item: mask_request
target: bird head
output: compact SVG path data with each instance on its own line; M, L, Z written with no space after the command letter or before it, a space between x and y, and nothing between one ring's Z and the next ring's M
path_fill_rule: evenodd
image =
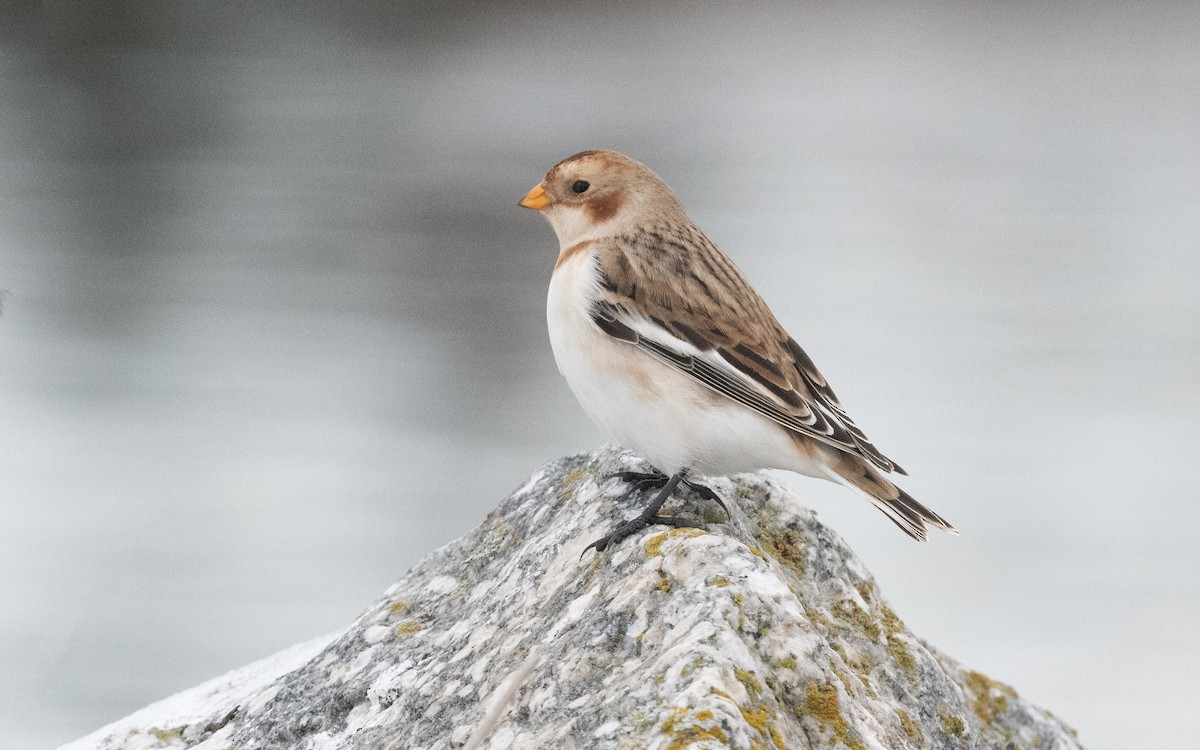
M550 222L563 247L615 233L615 228L638 223L643 216L670 217L676 213L682 216L682 208L670 189L648 168L635 160L613 151L592 150L573 155L553 166L542 181L519 202L520 206L538 211Z

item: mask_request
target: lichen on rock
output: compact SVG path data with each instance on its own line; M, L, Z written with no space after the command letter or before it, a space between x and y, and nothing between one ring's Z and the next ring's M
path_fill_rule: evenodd
M896 615L854 553L785 487L760 474L711 481L730 509L729 519L695 495L676 505L682 514L710 521L702 529L651 527L598 557L584 548L645 502L607 474L648 468L633 455L610 447L549 464L509 497L475 531L427 556L339 635L265 667L225 676L220 683L140 712L69 746L73 750L176 748L431 748L728 748L774 750L789 748L1078 748L1074 732L1048 713L1025 702L1008 686L962 667L917 639Z

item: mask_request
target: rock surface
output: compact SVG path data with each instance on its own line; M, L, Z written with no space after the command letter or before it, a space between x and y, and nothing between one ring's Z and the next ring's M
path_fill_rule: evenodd
M783 486L759 474L712 482L733 516L694 496L676 507L707 522L705 530L653 527L601 555L581 555L586 544L615 527L619 509L630 517L645 503L604 474L648 468L633 455L608 448L559 461L542 468L471 533L426 557L343 632L281 653L149 707L66 747L72 750L198 747L207 750L277 748L514 748L763 748L1026 748L1080 748L1074 731L1006 686L965 668L916 638L901 622L854 554Z

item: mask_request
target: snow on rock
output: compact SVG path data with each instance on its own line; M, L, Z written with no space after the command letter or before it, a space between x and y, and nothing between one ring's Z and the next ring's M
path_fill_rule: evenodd
M334 748L390 749L675 748L839 748L1078 749L1074 731L1003 684L971 671L922 642L905 627L850 549L787 489L763 475L712 481L733 516L694 495L675 505L703 529L651 527L598 557L584 548L646 502L606 475L619 470L649 470L636 457L612 447L551 463L498 507L478 529L426 557L341 634L291 649L149 707L66 747L72 750Z

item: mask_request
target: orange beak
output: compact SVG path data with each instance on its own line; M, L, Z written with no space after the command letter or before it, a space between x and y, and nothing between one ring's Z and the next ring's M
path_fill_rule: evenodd
M529 191L519 203L520 206L530 209L539 211L547 207L551 201L546 195L543 185L540 183Z

